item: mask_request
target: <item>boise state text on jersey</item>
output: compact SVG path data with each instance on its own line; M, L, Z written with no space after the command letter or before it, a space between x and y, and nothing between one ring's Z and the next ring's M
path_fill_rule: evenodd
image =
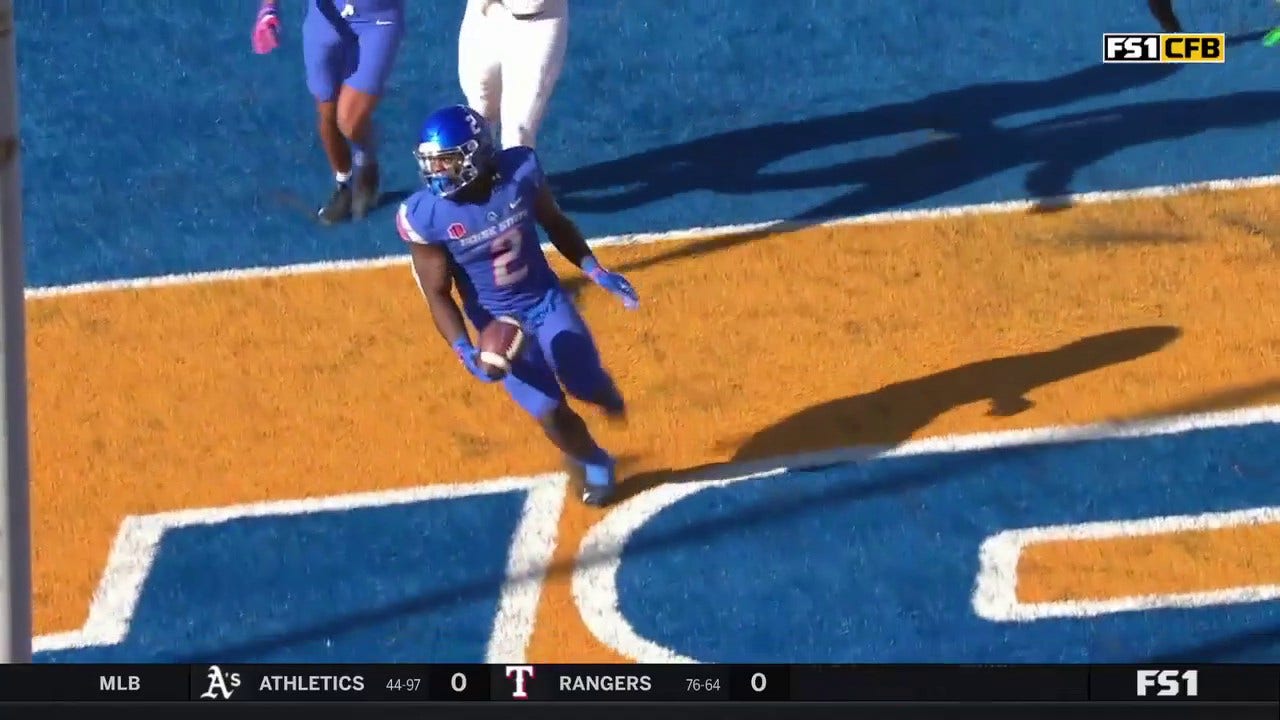
M496 178L489 199L482 203L468 203L438 196L426 189L418 191L402 204L397 215L397 227L403 239L414 243L443 245L449 254L464 307L471 313L477 306L492 314L518 314L530 309L543 299L548 291L560 288L559 281L542 251L533 210L534 199L545 181L536 153L528 147L515 147L501 151L496 158Z

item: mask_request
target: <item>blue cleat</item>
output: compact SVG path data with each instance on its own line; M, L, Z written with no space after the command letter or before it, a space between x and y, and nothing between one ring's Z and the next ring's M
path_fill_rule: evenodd
M587 505L595 507L603 507L612 499L617 487L615 472L615 463L610 458L607 462L598 464L582 464L583 475L582 480L582 502Z

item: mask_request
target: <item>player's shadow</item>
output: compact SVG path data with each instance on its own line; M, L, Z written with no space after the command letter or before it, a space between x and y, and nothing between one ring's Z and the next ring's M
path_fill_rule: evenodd
M1204 662L1210 657L1214 663L1253 662L1239 659L1243 655L1256 655L1261 651L1272 650L1280 646L1280 624L1274 623L1267 627L1253 628L1224 637L1218 637L1191 644L1179 650L1166 653L1148 660L1154 664L1170 664Z
M388 206L397 205L405 200L412 195L413 190L394 190L382 192L379 196L374 206L374 210L378 210Z
M316 209L310 200L291 190L280 190L268 195L273 203L309 220L314 220L316 216ZM404 201L412 194L411 190L398 189L380 193L371 211L376 212L390 206L396 205Z
M750 194L798 186L784 173L768 173L767 167L800 154L877 138L916 133L921 141L933 137L990 138L1001 118L1068 104L1091 97L1111 95L1164 80L1180 70L1176 65L1111 66L1098 64L1049 80L976 84L914 100L883 105L822 117L775 123L721 133L555 174L551 180L562 205L568 210L606 213L629 210L686 193L705 191L726 194ZM845 185L850 179L813 177L807 187L813 189ZM893 173L894 181L911 177L905 170Z
M1027 197L1042 200L1041 210L1063 208L1075 173L1101 159L1135 146L1194 136L1212 129L1247 127L1280 120L1280 92L1243 92L1208 98L1144 102L1080 112L1018 126L1006 120L1020 114L1059 107L1090 98L1122 93L1169 78L1182 68L1174 65L1096 65L1055 78L1039 81L980 84L919 99L818 118L771 124L723 133L557 174L551 179L565 209L582 212L619 212L700 190L732 195L847 188L842 194L761 229L681 244L657 255L616 268L625 271L734 246L793 227L810 225L824 220L910 206L989 177L1021 167L1031 167L1024 180ZM794 156L874 138L914 134L916 142L898 152L794 171L767 171L770 166ZM1229 37L1228 47L1256 41L1262 32Z
M1180 329L1170 326L1150 326L1125 329L1086 337L1055 349L978 361L922 377L891 384L872 391L813 406L753 433L738 445L730 462L681 470L668 469L641 473L625 479L621 494L626 498L661 484L719 479L741 476L782 466L803 467L853 460L904 442L945 412L973 403L988 402L988 415L1003 417L1014 416L1034 406L1027 394L1046 385L1141 357L1161 350L1180 336Z
M830 418L849 418L860 409L886 423L885 428L868 428L866 417L854 417L852 427L832 442L904 440L935 416L961 404L988 401L996 414L1015 413L1029 406L1026 394L1047 384L1157 352L1181 336L1179 328L1150 325L1091 336L1053 350L981 361L810 409L754 435L735 456L750 459L770 451L789 431L803 435ZM244 641L211 648L191 648L132 660L158 662L255 662L285 649L362 630L395 619L488 601L500 588L523 582L543 583L544 575L538 569L528 575L479 577L394 602L267 633ZM999 456L988 453L960 455L940 455L935 461L923 460L909 471L891 472L876 482L856 484L840 490L799 491L784 501L701 518L675 528L628 540L628 553L659 552L723 533L841 503L853 502L932 485L965 470L979 469ZM1219 392L1173 407L1142 413L1144 417L1229 408L1280 393L1280 377ZM664 482L695 481L751 474L751 461L672 472L653 473L628 479L622 487L624 497ZM1178 654L1178 658L1216 658L1273 641L1280 633L1275 627L1211 642ZM830 464L866 456L871 450L822 451L793 459L775 458L758 463L760 469ZM563 579L579 569L615 560L609 549L552 562L544 579ZM1033 448L1011 448L1007 453L1035 452ZM913 405L915 409L896 411L897 404Z
M995 414L1015 413L1030 406L1025 394L1047 384L1157 352L1181 336L1180 329L1168 325L1131 328L1088 337L1053 350L982 361L810 409L756 434L735 456L750 459L771 451L788 431L804 435L830 419L852 417L861 407L868 417L853 417L853 429L837 435L835 442L904 440L938 414L965 403L989 401ZM234 644L145 658L154 662L254 662L288 648L357 631L395 619L488 600L501 588L520 582L543 582L544 576L537 570L528 575L479 577L402 600L274 632ZM728 532L841 503L853 502L927 486L992 461L997 455L978 453L961 456L947 455L918 463L911 470L891 473L874 483L856 484L837 491L797 492L785 501L702 518L669 530L630 539L626 548L632 553L660 552ZM630 478L623 486L624 496L663 482L739 476L752 472L749 462L704 467L678 473L664 472ZM1167 412L1223 408L1280 392L1280 378L1214 393ZM615 560L609 549L553 562L544 578L562 579L583 568ZM869 453L865 451L818 452L792 462L777 458L761 463L761 469L848 461ZM1234 648L1267 641L1274 631L1268 628L1256 634L1228 640L1187 657L1215 657ZM866 420L879 418L886 426L870 428ZM1012 448L1005 453L1035 452L1033 448ZM1143 416L1161 415L1166 411L1154 411ZM898 404L914 407L895 411Z

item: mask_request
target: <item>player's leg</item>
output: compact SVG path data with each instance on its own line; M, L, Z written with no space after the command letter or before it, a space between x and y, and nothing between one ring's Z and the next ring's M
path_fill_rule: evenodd
M623 419L626 413L625 401L615 382L603 366L600 354L589 329L574 304L566 294L558 293L546 307L546 311L534 330L540 346L564 388L572 397L599 407L612 418Z
M317 213L320 221L329 225L349 218L351 203L350 185L352 162L349 147L338 126L338 96L342 81L347 72L353 47L353 38L343 36L334 20L326 16L316 3L310 6L303 23L302 40L307 85L316 103L318 136L335 177L336 186L330 197Z
M538 345L532 343L513 364L512 369L503 382L505 388L515 401L536 420L549 441L559 449L576 470L581 472L583 480L582 498L585 503L598 506L608 502L614 487L614 462L612 457L598 445L581 417L569 406L554 372Z
M337 117L338 126L351 145L354 179L354 192L352 200L352 215L360 219L375 207L378 199L380 175L375 150L375 131L372 118L393 67L404 32L402 18L398 17L361 22L355 29L358 39L358 57L355 69L344 81L338 98Z
M476 110L495 128L499 124L502 93L502 85L499 42L493 34L494 18L485 13L501 13L501 7L488 5L488 0L469 0L459 32L458 49L458 62L459 84L469 106Z
M561 387L575 398L598 406L615 419L625 419L625 403L613 380L603 368L598 351L585 323L567 295L561 292L553 292L540 307L526 318L526 327L536 339L538 352L546 358ZM583 477L583 501L592 505L604 505L612 496L616 487L615 461L601 449L593 462L578 461ZM574 413L572 417L556 418L557 426L590 438L584 422L577 430L581 418Z
M505 22L505 39L503 43L502 84L504 90L501 109L501 140L503 148L519 145L535 147L537 134L541 126L546 109L562 71L569 31L567 0L549 0L539 15L526 19L516 16Z

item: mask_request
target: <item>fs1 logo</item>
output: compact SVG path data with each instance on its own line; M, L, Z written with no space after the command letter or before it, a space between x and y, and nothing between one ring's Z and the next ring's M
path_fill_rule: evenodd
M1153 694L1157 697L1198 697L1198 670L1171 670L1137 670L1137 696L1142 697L1148 697L1152 688L1160 688Z
M515 699L528 699L528 695L526 683L534 677L535 673L534 667L530 665L520 665L518 666L505 666L505 673L506 677L513 680L514 686L512 697Z
M1103 34L1103 63L1127 62L1133 63L1225 63L1225 34L1200 34L1178 33L1174 34Z

